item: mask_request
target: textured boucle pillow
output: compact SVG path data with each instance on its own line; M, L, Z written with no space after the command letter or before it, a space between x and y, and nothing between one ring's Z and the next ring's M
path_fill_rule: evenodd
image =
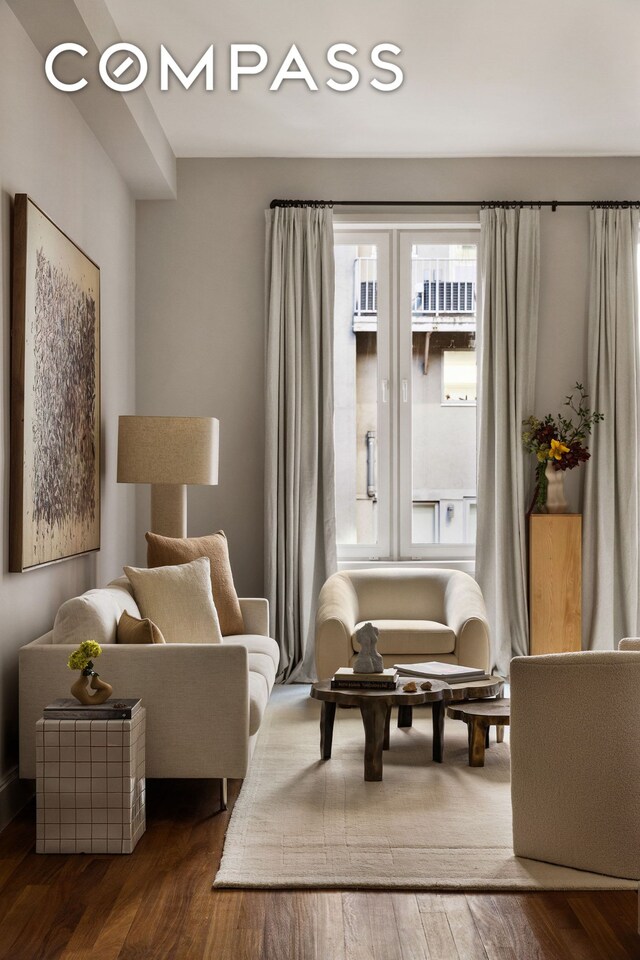
M148 618L156 624L167 643L221 643L222 639L218 617L212 595L210 573L210 561L206 556L188 563L151 569L124 567L125 573L130 580L137 603L143 618Z
M223 636L245 633L244 623L238 597L235 588L230 564L227 539L223 530L214 534L200 537L184 538L171 538L148 532L146 536L148 546L147 551L148 568L156 568L171 564L182 564L200 557L208 557L210 561L211 581L213 597L220 623L220 628Z
M116 639L118 644L165 644L164 636L156 624L148 618L140 619L132 616L124 611L118 623Z

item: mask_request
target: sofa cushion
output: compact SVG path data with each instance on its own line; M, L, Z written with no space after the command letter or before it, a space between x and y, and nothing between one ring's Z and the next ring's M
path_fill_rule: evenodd
M165 644L165 639L161 632L155 623L148 618L140 619L133 617L124 611L118 623L116 636L118 644L154 644L154 643Z
M116 642L117 624L124 611L135 617L140 617L140 611L131 593L120 585L112 584L107 587L92 589L80 596L74 597L63 603L56 614L53 630L52 643L77 645L84 640L93 639L101 645Z
M250 669L249 674L249 694L250 702L249 725L249 735L251 736L257 732L261 724L269 698L270 689L263 675Z
M214 534L202 537L182 538L173 538L161 536L150 532L146 533L147 546L147 564L151 568L185 563L201 557L208 557L210 561L210 569L213 598L219 618L222 635L243 634L245 629L238 597L235 588L231 569L226 535L222 530Z
M125 572L131 582L142 616L150 619L158 626L167 643L218 643L222 641L218 618L212 595L210 576L210 561L206 556L188 563L151 569L124 567Z
M223 641L227 644L238 644L244 646L248 652L249 669L262 674L267 682L270 691L274 685L279 658L279 648L276 642L268 637L247 634L228 637Z
M448 654L454 652L456 641L456 633L446 625L435 621L425 620L400 620L380 619L371 621L379 631L377 649L382 654ZM357 652L360 648L356 638L356 631L365 624L361 622L356 625L352 638L353 649Z

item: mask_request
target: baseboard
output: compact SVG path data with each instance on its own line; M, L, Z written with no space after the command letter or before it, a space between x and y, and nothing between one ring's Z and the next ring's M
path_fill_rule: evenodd
M0 832L4 829L14 818L31 798L35 791L35 782L30 780L20 780L18 776L18 767L14 766L5 773L0 779Z

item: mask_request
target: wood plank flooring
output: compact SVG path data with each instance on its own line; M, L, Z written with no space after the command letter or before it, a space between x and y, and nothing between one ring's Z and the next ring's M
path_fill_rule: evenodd
M637 933L637 897L634 892L445 894L345 891L217 891L211 885L221 853L229 812L216 816L217 784L204 781L153 781L148 784L148 829L132 856L59 856L34 854L34 808L32 803L0 836L0 960L370 960L640 960L640 938ZM230 784L230 810L241 784Z

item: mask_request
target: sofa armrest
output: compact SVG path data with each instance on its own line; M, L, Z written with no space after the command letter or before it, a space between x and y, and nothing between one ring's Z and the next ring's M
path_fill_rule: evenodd
M479 584L469 576L460 577L454 575L447 585L444 598L445 622L456 633L456 645L455 652L459 663L465 666L480 668L489 674L491 667L490 633L485 603Z
M326 679L332 676L339 666L348 666L353 653L351 638L359 619L359 608L357 595L349 577L339 572L333 575L326 581L319 594L316 617L315 648L316 671L319 679Z
M141 698L147 711L146 775L150 777L244 777L247 768L249 744L249 678L247 649L241 645L205 644L111 645L105 645L96 666L101 676L112 685L114 698ZM28 645L20 650L20 777L35 777L35 724L45 706L56 698L68 696L74 674L65 666L73 645Z
M239 601L245 627L245 634L258 635L268 637L270 636L269 620L269 601L265 598L240 598Z

